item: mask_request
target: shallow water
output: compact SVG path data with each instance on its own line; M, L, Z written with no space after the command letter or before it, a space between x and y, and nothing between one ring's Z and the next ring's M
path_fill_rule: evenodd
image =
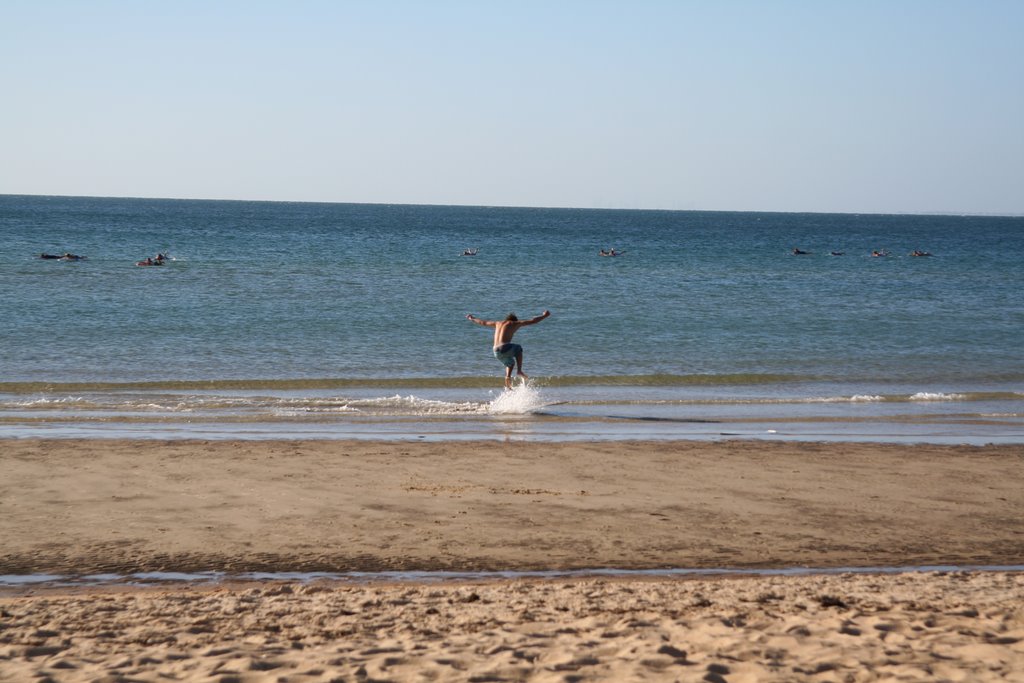
M0 196L0 285L5 293L5 323L0 332L0 436L263 438L270 436L332 438L717 438L734 435L762 438L917 440L944 443L1024 443L1024 299L1024 218L573 210ZM499 318L511 309L527 317L548 308L554 316L520 333L535 396L503 396L500 366L491 356L489 332L467 323L465 313ZM166 266L139 268L134 262L159 251L171 255ZM38 259L39 252L87 255L77 263ZM622 257L601 258L597 250L615 246ZM813 253L793 257L794 246ZM919 248L934 256L910 257Z
M808 567L731 569L727 568L694 569L678 568L634 570L612 569L598 569L535 571L400 571L332 573L328 572L247 572L232 574L217 572L182 573L178 572L150 572L127 574L102 574L78 576L45 574L23 575L0 575L0 588L40 587L44 588L128 585L137 586L179 584L217 584L231 582L284 582L307 583L318 581L349 583L411 583L538 579L619 578L670 578L736 576L806 576L810 575L978 572L1024 572L1024 565L924 565L920 566L816 568Z

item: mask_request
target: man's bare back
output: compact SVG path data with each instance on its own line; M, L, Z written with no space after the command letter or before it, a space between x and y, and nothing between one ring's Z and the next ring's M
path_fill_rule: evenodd
M517 321L503 321L495 321L494 341L492 346L498 347L503 344L511 341L515 333L524 323Z

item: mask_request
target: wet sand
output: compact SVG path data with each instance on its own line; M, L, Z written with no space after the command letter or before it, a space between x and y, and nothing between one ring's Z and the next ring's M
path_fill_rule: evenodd
M0 442L0 574L166 571L326 571L716 567L857 567L927 565L1020 565L1024 549L1024 448L746 442L603 443L191 442L9 440ZM1024 680L1024 578L1017 572L930 572L913 574L632 579L567 579L359 585L259 583L151 588L10 588L0 592L0 680L94 681L99 680L321 681L340 680L688 680L701 681Z
M760 442L460 443L246 441L0 440L0 574L166 571L294 571L636 568L811 567L1016 564L1024 557L1024 446L962 447Z

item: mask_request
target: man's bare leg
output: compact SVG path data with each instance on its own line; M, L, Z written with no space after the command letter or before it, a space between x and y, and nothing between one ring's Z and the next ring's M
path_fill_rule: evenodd
M505 386L506 389L512 389L512 367L506 367Z
M516 359L517 375L522 378L524 382L528 380L528 376L523 372L522 368L522 364L523 356L521 351L520 353L516 354Z

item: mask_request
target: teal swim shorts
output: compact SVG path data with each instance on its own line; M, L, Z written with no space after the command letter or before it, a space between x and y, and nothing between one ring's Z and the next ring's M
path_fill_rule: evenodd
M494 356L508 368L514 368L516 356L522 352L522 346L515 343L508 342L493 349Z

